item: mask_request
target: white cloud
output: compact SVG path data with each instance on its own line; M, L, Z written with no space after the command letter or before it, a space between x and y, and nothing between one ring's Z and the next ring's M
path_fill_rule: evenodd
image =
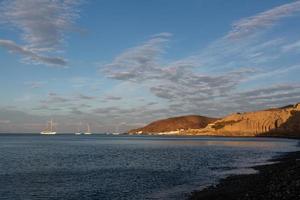
M277 69L271 70L265 70L258 74L254 76L249 77L247 80L248 81L260 79L265 79L269 77L271 77L273 78L277 76L281 75L281 76L289 73L293 73L293 71L295 71L300 70L300 65L299 65L295 64L297 65L285 66L281 67Z
M199 57L195 56L191 56L174 62L162 64L160 59L164 52L164 49L167 41L164 35L158 34L156 35L155 40L151 39L141 45L127 50L113 60L112 63L105 65L105 70L108 77L125 82L132 81L147 88L154 96L168 101L170 105L178 104L185 105L193 105L197 102L213 101L215 99L223 98L234 89L248 76L257 72L255 69L249 68L241 68L222 73L217 73L211 74L196 72L196 68L199 64Z
M298 41L296 41L290 44L285 45L282 47L282 51L285 52L292 52L290 51L300 52L300 40Z
M293 83L287 84L283 86L272 83L267 86L265 90L252 89L256 93L270 90L270 95L262 96L257 94L250 96L251 90L244 89L241 93L239 90L243 83L252 81L258 78L272 74L286 72L296 69L298 65L288 64L293 67L285 67L282 63L276 64L278 60L282 58L281 53L281 48L286 44L286 40L279 38L271 38L268 40L258 37L248 37L241 41L237 42L233 42L225 38L218 40L198 54L175 61L169 62L165 62L162 57L168 44L169 36L167 38L162 34L157 34L154 41L151 39L142 44L124 51L111 62L105 66L105 70L107 77L124 82L135 84L147 89L156 99L160 99L159 110L163 109L161 106L169 107L165 114L161 112L159 115L177 115L195 113L214 116L221 116L234 111L248 111L273 106L294 103L300 95L300 89L292 87ZM148 113L152 113L153 109L149 109ZM283 82L277 80L277 84Z
M81 0L72 0L74 1L66 0L5 0L0 5L0 22L3 25L14 28L14 30L19 31L24 45L17 45L16 42L6 40L2 40L2 46L22 55L34 63L39 63L54 65L66 65L66 60L58 57L53 57L42 55L41 54L55 53L62 48L60 47L64 42L66 31L70 31L75 21L79 16L77 8Z
M173 34L168 32L161 32L163 33L156 34L152 36L153 38L158 37L158 38L165 37L167 37L165 38L173 36Z
M97 98L93 96L83 95L85 94L80 94L76 97L79 99L84 100L93 100Z
M240 107L244 108L246 111L250 109L258 108L259 109L271 107L275 107L284 106L289 104L293 104L299 102L300 96L300 85L296 83L292 84L279 84L271 85L267 87L262 87L249 90L240 92L236 92L236 93L232 95L231 99L237 106L237 108Z
M164 113L158 115L172 115L189 114L193 113L214 116L221 116L236 111L246 111L278 106L297 102L300 96L300 90L298 86L294 87L294 83L288 83L281 85L282 80L268 80L268 86L264 85L266 81L259 87L266 87L262 90L255 88L251 84L256 84L254 80L264 77L272 77L276 74L289 73L299 67L292 59L288 59L289 55L283 55L282 50L285 45L286 50L297 48L297 45L290 46L286 46L288 40L281 37L272 37L264 38L262 34L253 34L271 26L281 19L293 15L300 10L300 1L284 5L272 9L254 16L242 19L235 23L231 31L223 37L216 40L207 47L202 49L199 53L171 62L165 62L162 58L169 41L171 34L161 33L155 35L155 42L151 39L142 44L124 51L109 64L105 65L107 77L124 82L132 82L147 88L157 99L161 99L159 104L161 107L166 102ZM250 89L241 89L246 81ZM291 60L291 62L282 63L281 60ZM231 40L238 38L241 40ZM149 109L149 113L154 110Z
M78 12L75 8L76 4L77 6L79 2L78 0L69 1L71 0L9 0L2 3L2 18L8 23L18 29L22 31L22 38L28 48L43 51L56 49L60 46L63 41L64 37L64 31L70 30L71 27L74 21L78 16Z
M105 97L105 100L113 101L117 101L122 99L123 98L119 96L109 95Z
M46 99L44 100L42 100L39 102L45 105L58 104L68 103L72 101L73 101L73 99L63 96L62 96L58 94L53 92L49 92Z
M109 78L120 80L126 80L137 81L143 79L154 78L160 70L158 65L159 59L161 55L166 47L166 43L171 35L172 34L163 33L162 34L158 34L154 36L149 40L141 45L135 47L127 50L118 56L110 63L104 66L104 71Z
M39 88L43 87L46 83L45 81L29 81L31 82L27 82L23 83L27 86L28 86L33 89Z
M236 111L246 111L283 105L297 102L300 98L300 88L297 84L291 83L277 85L284 80L271 80L275 74L281 74L300 68L298 63L277 64L277 60L288 60L281 56L282 51L289 52L297 48L296 44L286 44L285 38L268 37L268 40L253 33L267 27L271 26L284 17L290 16L298 11L299 1L284 5L245 19L240 20L233 25L233 30L224 37L217 40L197 54L173 61L164 61L163 57L168 46L172 34L165 32L154 35L145 42L127 50L117 56L108 64L104 65L104 72L107 77L121 82L119 87L109 88L109 93L105 93L100 102L101 97L92 96L76 93L70 96L51 93L40 101L41 105L36 110L56 111L61 108L61 112L54 112L64 114L67 119L75 118L79 115L86 118L92 117L104 123L106 128L111 123L113 127L116 121L128 120L127 124L139 123L169 116L185 114L200 114L214 116L224 115ZM58 51L64 42L64 33L76 18L77 11L74 17L71 13L68 26L54 33L60 33L46 42L47 34L32 31L26 32L25 25L31 28L28 17L21 27L16 23L9 22L22 31L24 46L21 46L10 40L2 40L2 46L13 52L20 54L33 61L46 63L47 59L39 54ZM88 89L92 84L96 86L107 83L88 78L81 77L70 80L73 86ZM270 78L257 88L249 83L245 89L242 85L245 80L253 80L259 77ZM141 97L145 99L138 104L134 102ZM26 34L39 39L26 38ZM55 0L50 3L66 2ZM231 38L243 38L235 41ZM122 99L122 104L117 101ZM130 103L125 102L129 99ZM55 29L59 27L55 25Z
M279 6L258 14L253 16L242 19L236 22L232 25L232 30L225 36L228 38L235 39L250 35L256 31L258 31L261 29L273 26L277 21L286 17L289 17L300 11L300 1L297 1L290 3Z
M23 61L27 62L29 61L36 64L46 64L53 65L64 66L68 63L67 62L65 59L58 57L52 57L42 56L36 53L25 47L20 46L18 45L14 42L10 40L1 40L0 38L0 45L8 50L13 53L17 53L25 57L25 60Z

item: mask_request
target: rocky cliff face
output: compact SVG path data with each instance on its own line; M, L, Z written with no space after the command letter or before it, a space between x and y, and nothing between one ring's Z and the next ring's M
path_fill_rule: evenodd
M300 102L299 104L277 108L253 112L239 113L232 114L218 120L211 118L202 117L194 119L195 116L191 118L175 118L154 122L143 128L131 131L131 133L143 132L144 133L148 132L155 133L169 131L181 130L173 133L177 134L202 135L234 136L293 136L300 137ZM193 123L187 123L188 119L192 119Z
M189 129L198 129L205 128L208 124L213 122L217 120L216 118L212 118L194 115L190 115L188 116L184 116L171 118L160 120L153 122L146 126L141 128L130 130L129 133L136 134L141 134L162 133L171 132L175 133L181 131L185 131Z
M238 113L227 116L221 119L216 121L212 124L203 129L194 130L195 134L215 135L234 136L278 136L282 135L287 136L300 136L300 104L297 104L293 106L288 106L281 108L272 109L254 112Z

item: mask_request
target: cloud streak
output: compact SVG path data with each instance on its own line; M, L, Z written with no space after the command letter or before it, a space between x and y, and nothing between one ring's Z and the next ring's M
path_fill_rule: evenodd
M52 57L42 56L36 53L25 47L20 46L18 45L14 42L10 40L0 40L0 46L4 47L5 48L9 51L13 53L16 53L21 55L26 58L25 59L24 61L27 62L29 61L35 64L45 64L61 66L65 66L67 65L67 61L65 59L58 57Z
M160 70L158 64L159 59L161 55L166 47L166 42L168 42L171 34L163 33L155 35L149 40L141 45L135 47L127 50L118 56L110 63L104 66L104 72L107 76L109 78L120 80L138 81L142 79L150 79L154 78Z
M282 51L286 53L286 52L290 52L294 51L296 52L300 52L300 40L299 40L297 41L296 41L290 44L288 44L282 47Z
M118 96L109 95L105 97L105 100L111 101L115 101L122 100L122 97Z
M232 30L228 33L226 37L228 38L235 39L241 38L249 35L261 29L270 27L274 25L277 21L287 17L289 17L300 11L300 1L296 1L294 2L282 5L266 11L253 16L242 19L236 22L232 25Z

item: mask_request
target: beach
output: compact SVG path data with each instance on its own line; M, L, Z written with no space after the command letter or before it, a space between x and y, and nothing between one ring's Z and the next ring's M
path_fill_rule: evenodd
M244 175L233 175L223 179L216 185L208 187L202 190L192 192L188 199L193 200L203 200L201 199L210 200L254 200L258 199L269 200L293 200L300 199L300 151L294 152L286 153L271 160L274 163L270 164L253 167L259 173Z

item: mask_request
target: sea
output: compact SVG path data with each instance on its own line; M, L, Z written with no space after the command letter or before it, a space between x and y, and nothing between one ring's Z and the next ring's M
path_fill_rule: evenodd
M236 138L214 137L186 137L164 136L116 136L96 134L88 135L59 134L55 135L23 134L0 134L0 200L119 200L186 199L190 192L217 183L220 179L233 174L256 173L252 166L268 163L271 158L287 152L299 150L297 140L273 138Z

